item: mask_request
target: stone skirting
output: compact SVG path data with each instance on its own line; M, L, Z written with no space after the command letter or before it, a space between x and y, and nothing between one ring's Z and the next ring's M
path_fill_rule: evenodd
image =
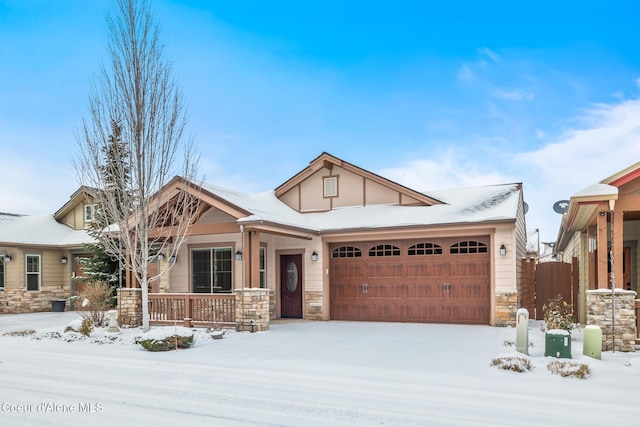
M609 351L613 350L627 352L635 352L635 340L637 336L635 302L636 292L619 289L615 289L612 295L611 289L586 290L587 304L587 325L594 325L599 326L602 330L602 351Z
M269 289L259 288L246 288L235 290L236 300L236 330L239 332L255 332L266 331L269 329L270 293Z
M121 288L117 290L118 305L117 303L118 315L118 323L122 326L137 327L142 325L142 290L139 288Z
M495 326L515 326L516 322L516 315L518 308L518 294L515 292L504 292L495 294Z
M304 318L311 320L323 320L323 292L315 291L306 291L304 294Z
M37 312L43 312L52 311L51 300L67 300L65 310L69 311L68 297L69 299L68 289L50 288L44 288L39 291L27 291L23 289L6 289L0 293L0 313L7 314L13 314Z

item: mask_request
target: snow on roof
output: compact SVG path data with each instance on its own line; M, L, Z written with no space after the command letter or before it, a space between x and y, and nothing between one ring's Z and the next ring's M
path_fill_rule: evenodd
M63 224L58 223L51 214L48 215L24 216L15 217L12 221L0 221L0 242L24 245L38 245L71 246L94 242L94 240L83 230L75 230Z
M300 213L280 201L272 191L251 195L210 185L203 186L210 192L234 205L252 213L248 217L242 218L237 222L244 223L263 221L312 230L317 232L358 228L378 228L459 223L472 223L496 220L515 220L520 199L518 184L488 186L430 192L429 195L446 204L426 206L375 205L343 207L324 212Z
M618 196L618 188L614 186L606 184L598 183L587 187L572 196L577 198L581 197L602 196Z

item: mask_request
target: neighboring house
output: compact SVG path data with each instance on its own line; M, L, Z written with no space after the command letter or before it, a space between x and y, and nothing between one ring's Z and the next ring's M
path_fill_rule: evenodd
M640 255L638 245L640 238L640 162L574 194L571 198L568 210L563 216L554 250L556 257L570 263L572 258L578 258L579 284L578 302L580 305L581 323L585 323L587 296L587 290L610 289L613 278L615 288L637 292L639 279L638 262ZM613 253L613 265L609 262Z
M323 152L300 172L274 190L251 195L210 185L191 187L190 191L200 199L201 214L190 229L190 235L174 259L163 258L163 262L175 262L173 268L159 280L160 293L229 293L242 288L268 288L271 292L274 317L326 320L358 320L513 325L519 302L518 292L521 282L521 259L526 255L526 231L521 183L422 193L396 183ZM182 188L182 178L176 177L166 188Z
M51 299L67 299L76 292L75 284L71 277L82 274L76 258L86 255L82 245L93 241L84 230L93 217L94 209L90 188L81 187L60 210L53 215L37 215L31 216L8 214L0 214L0 313L20 313L52 310Z

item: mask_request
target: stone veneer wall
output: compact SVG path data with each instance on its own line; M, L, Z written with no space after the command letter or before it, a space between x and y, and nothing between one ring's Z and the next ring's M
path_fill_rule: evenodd
M252 332L266 331L269 329L270 293L269 289L259 288L246 288L235 290L236 300L236 329L239 333L247 331Z
M68 299L69 295L67 290L55 288L51 289L44 288L39 291L27 291L23 289L6 289L0 293L0 313L8 314L9 313L15 314L22 313L41 312L52 311L51 300L67 300L65 307L66 312L70 309Z
M609 289L586 290L587 302L587 325L594 325L599 326L602 330L602 350L607 351L616 350L624 352L635 352L635 340L637 336L635 302L636 292L619 289L615 289L614 293ZM612 306L616 309L612 311Z
M518 294L515 292L503 292L495 294L495 326L515 326L516 322L516 315L518 308Z
M307 291L304 294L305 313L304 318L311 320L323 320L323 293L318 291Z
M270 318L275 318L276 316L276 294L274 290L270 290L269 293L269 312Z
M139 288L121 288L117 290L118 305L117 303L118 313L118 323L122 326L137 327L142 325L142 290Z

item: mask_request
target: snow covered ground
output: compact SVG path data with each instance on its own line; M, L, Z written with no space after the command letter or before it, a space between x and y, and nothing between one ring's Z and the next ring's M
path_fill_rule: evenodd
M63 334L64 326L77 317L75 312L0 316L0 426L163 426L168 425L205 426L578 426L632 425L640 419L640 353L604 352L600 361L582 355L582 332L574 331L572 335L573 361L588 364L593 374L587 379L564 378L549 372L546 367L553 358L544 357L544 339L539 322L532 322L529 334L532 371L522 374L490 366L491 359L503 354L516 355L514 347L504 343L515 340L515 329L451 325L347 322L274 321L267 333L229 333L221 340L213 340L203 331L197 331L193 349L156 353L147 352L134 342L138 329L125 330L112 341L101 328L84 340L73 334ZM22 337L2 335L6 332L34 328L37 333Z

